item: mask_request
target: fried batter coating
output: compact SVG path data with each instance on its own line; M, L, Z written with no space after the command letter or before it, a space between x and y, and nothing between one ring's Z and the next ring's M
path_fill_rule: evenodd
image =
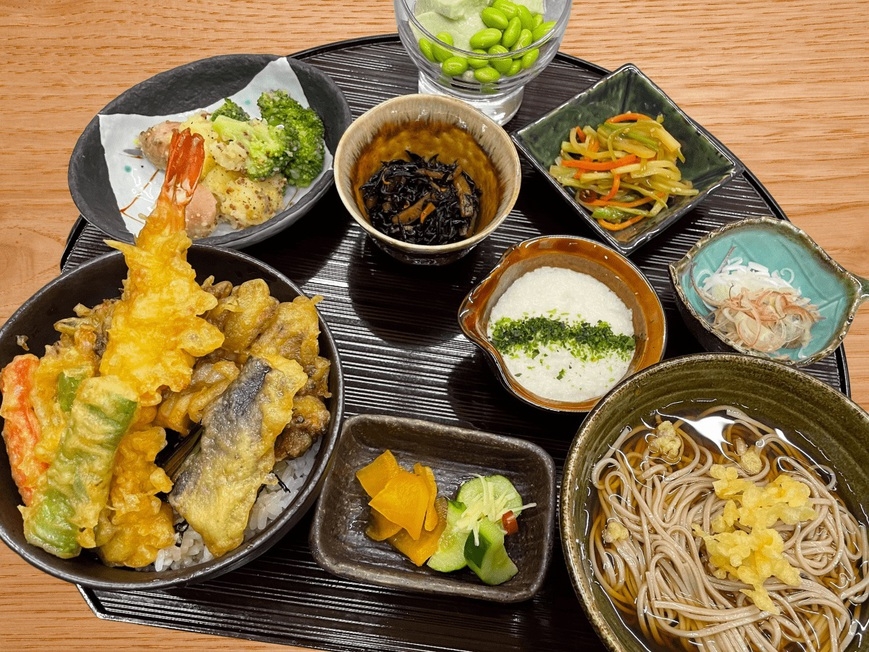
M116 375L135 389L143 406L155 406L162 398L160 389L165 386L179 392L189 384L195 359L214 351L225 339L219 329L199 316L215 307L217 299L196 283L196 273L187 260L186 253L192 242L184 230L185 208L195 189L204 156L202 145L187 132L180 134L175 132L165 181L154 210L148 217L134 245L111 241L106 242L123 253L128 269L121 299L115 307L105 352L100 364L100 375Z
M166 443L165 431L157 426L141 430L128 432L121 441L116 454L114 473L109 494L110 509L103 510L96 531L96 542L101 559L108 565L138 568L153 563L159 550L173 544L174 540L173 512L170 506L162 501L156 494L171 490L172 482L161 468L154 463L156 456Z
M250 513L260 487L275 464L274 447L275 439L291 419L294 394L305 384L306 376L298 363L274 355L266 359L251 356L238 377L220 397L206 409L202 422L203 432L199 450L186 459L169 497L170 504L201 535L211 554L220 556L241 544Z
M281 302L275 313L256 338L249 350L252 355L278 354L296 361L306 368L314 363L319 353L319 324L316 306L321 297L310 299L299 295L291 302Z
M233 362L226 360L211 361L204 359L198 362L194 369L190 385L180 392L168 393L158 408L155 424L175 431L184 436L188 434L195 423L200 423L205 408L222 394L239 373L239 369Z
M291 459L299 457L305 453L312 445L314 441L326 431L330 420L330 412L320 398L310 395L297 395L294 400L292 417L290 422L277 439L275 445L275 454L276 460Z
M222 348L235 354L246 353L257 336L262 325L269 322L277 309L279 301L271 296L267 283L261 279L255 279L243 283L235 287L228 296L219 299L217 306L208 312L207 319L221 330L225 337Z

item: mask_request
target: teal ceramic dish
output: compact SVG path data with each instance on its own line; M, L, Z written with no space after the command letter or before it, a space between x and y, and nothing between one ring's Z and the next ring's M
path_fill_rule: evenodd
M869 484L869 415L846 396L801 370L759 358L731 353L706 353L673 358L639 371L606 395L582 422L570 446L563 469L560 499L559 528L566 565L573 587L592 625L608 649L615 652L644 652L671 648L652 645L627 625L596 578L590 562L590 520L597 494L590 485L591 469L604 456L628 424L636 424L658 411L668 414L703 409L715 404L735 405L770 426L780 428L792 444L835 471L838 495L859 521L865 525ZM858 636L846 649L850 652L869 649L869 640L865 637L867 613L864 609L855 625Z
M603 78L589 88L534 122L512 133L511 137L519 150L596 233L621 253L627 255L671 226L743 169L739 161L707 131L688 116L657 86L634 65L628 64ZM571 128L580 125L596 126L612 116L628 111L639 112L652 116L663 115L665 128L681 143L686 162L679 165L683 179L690 180L699 193L692 197L671 197L668 207L653 218L647 218L621 231L610 231L603 228L591 216L591 211L575 199L573 191L565 188L548 172L560 152L561 143L567 139Z
M677 304L686 324L705 349L712 351L733 351L773 359L797 366L809 365L830 354L844 339L860 305L869 298L869 281L846 271L803 231L788 221L769 217L742 220L726 225L700 239L682 259L670 264L670 275L678 299ZM783 348L771 353L762 353L727 338L712 326L711 310L699 295L696 284L699 275L717 270L725 259L758 263L771 271L780 271L787 277L793 275L792 285L818 309L821 319L811 326L809 343L800 348Z

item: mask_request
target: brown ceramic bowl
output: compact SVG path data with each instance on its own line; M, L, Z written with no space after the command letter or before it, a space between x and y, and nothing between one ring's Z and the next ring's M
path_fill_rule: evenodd
M446 97L414 94L395 97L372 108L352 123L339 142L333 163L336 186L341 200L356 222L382 250L402 262L421 265L444 265L458 260L489 235L504 221L517 200L521 182L521 170L518 154L509 136L497 123L462 101ZM442 163L459 163L482 191L480 217L471 234L458 242L441 245L413 244L388 236L372 226L358 190L386 161L398 158L407 159L407 150L426 158L436 155ZM455 126L459 133L447 133Z
M597 494L590 485L591 469L606 454L626 426L650 419L657 410L688 412L716 405L734 405L767 424L781 429L791 443L835 472L839 496L865 526L869 493L869 415L841 392L797 369L757 357L733 353L705 353L668 359L640 372L625 381L601 400L583 421L571 443L563 468L559 514L560 536L568 573L581 605L600 638L611 652L646 652L657 648L628 626L596 578L589 560L589 527ZM846 649L850 652L868 649L869 640L859 635ZM866 632L868 616L865 609L855 623L858 632Z
M387 415L359 415L346 420L334 455L335 463L324 484L310 533L310 546L314 557L321 566L333 574L365 583L424 593L463 597L506 603L522 601L533 597L542 585L551 556L556 505L555 465L548 453L532 442L471 429ZM498 586L487 586L467 568L448 573L437 572L425 566L417 567L388 543L372 541L365 533L368 520L368 498L355 476L357 470L369 463L386 449L391 450L401 466L409 470L416 461L430 467L435 475L440 496L453 498L462 483L478 475L501 474L509 478L526 503L536 503L535 507L524 510L519 518L519 532L506 538L507 551L519 570L516 576Z
M636 349L627 371L628 376L662 359L667 341L667 327L662 305L655 291L641 271L625 257L603 244L584 238L568 236L540 236L517 244L506 251L497 265L479 285L471 291L460 306L458 320L463 333L485 352L499 379L507 390L523 401L547 410L573 412L586 412L596 404L600 396L577 402L552 400L538 395L526 389L508 369L503 357L490 340L487 331L492 309L510 285L525 274L543 266L562 267L586 274L602 282L614 292L631 311L636 342Z

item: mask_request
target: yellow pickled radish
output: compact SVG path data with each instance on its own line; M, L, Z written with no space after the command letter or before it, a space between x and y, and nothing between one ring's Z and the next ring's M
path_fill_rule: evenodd
M387 449L370 463L356 472L356 476L363 488L370 497L374 496L382 490L390 478L401 469L399 466L396 459L391 451Z
M400 468L396 473L391 476L382 490L372 497L368 505L378 511L381 515L405 529L413 540L418 539L422 530L429 501L429 490L428 485L424 478L416 474Z
M417 462L414 466L414 473L421 476L425 481L428 489L428 501L424 521L424 530L431 531L435 529L440 521L443 520L436 507L436 502L438 490L436 480L433 472L430 467L425 466Z
M412 561L417 566L421 566L437 551L440 537L446 526L446 512L447 502L445 498L441 497L435 501L436 524L432 530L422 530L418 539L413 539L406 530L399 530L396 534L389 538L389 542Z
M402 530L401 526L391 521L385 517L375 509L370 509L369 522L365 532L367 536L375 541L382 541L390 538Z

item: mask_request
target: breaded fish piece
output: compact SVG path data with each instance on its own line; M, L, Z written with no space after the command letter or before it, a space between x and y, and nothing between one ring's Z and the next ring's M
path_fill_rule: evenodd
M202 537L205 544L214 556L219 556L235 548L242 543L250 512L259 490L275 464L274 445L277 437L291 419L295 394L307 381L307 375L297 362L276 356L266 359L252 356L246 362L239 375L219 398L207 408L203 416L200 449L186 458L168 498L171 505Z

